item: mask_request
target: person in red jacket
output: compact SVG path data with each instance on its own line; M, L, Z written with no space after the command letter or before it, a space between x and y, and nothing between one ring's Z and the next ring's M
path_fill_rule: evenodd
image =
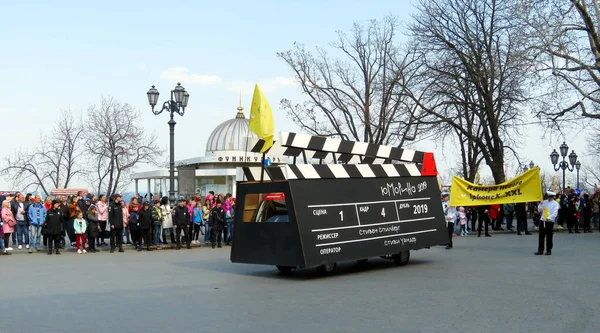
M50 196L46 197L44 204L46 211L48 211L53 208L52 202L53 200Z
M499 230L498 228L498 224L497 222L499 217L499 213L501 208L501 206L496 204L494 205L490 205L489 212L489 216L491 220L491 223L493 230Z

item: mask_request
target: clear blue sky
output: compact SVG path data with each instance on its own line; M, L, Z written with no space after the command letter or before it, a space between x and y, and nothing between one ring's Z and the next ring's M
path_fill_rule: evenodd
M99 103L102 96L110 96L133 105L142 110L144 127L157 132L164 147L168 146L167 115L153 116L147 104L146 92L154 83L161 92L161 102L179 79L191 95L184 119L177 118L176 137L176 160L203 155L206 140L212 128L235 115L240 89L243 94L243 103L247 111L254 82L261 84L274 110L277 130L298 130L277 107L281 98L302 99L298 88L291 83L292 73L275 53L290 49L295 41L303 43L308 47L325 46L334 39L336 30L348 31L353 22L365 22L392 14L405 21L415 9L409 0L339 1L175 1L6 1L2 4L3 18L0 22L0 110L5 146L0 151L0 159L19 147L30 150L37 143L40 133L47 133L52 127L51 123L61 109L71 108L83 114L90 104ZM0 189L11 186L0 179ZM15 142L6 138L18 138ZM450 153L446 157L457 158Z
M0 37L4 49L0 54L0 95L3 101L1 110L44 110L44 115L69 105L84 107L98 100L101 95L108 95L144 107L145 92L153 82L163 93L172 87L171 82L160 82L160 72L173 67L186 67L190 73L200 75L217 75L225 81L241 80L251 82L260 79L290 76L290 71L276 56L276 52L289 49L296 40L310 45L323 45L332 40L336 29L348 30L353 21L364 21L391 13L403 16L413 7L406 1L135 1L59 1L50 2L42 1L14 1L4 3ZM225 110L227 104L215 97L214 91L187 85L191 95L190 112L210 114L221 102ZM231 96L231 102L235 106L236 96Z
M354 21L363 22L393 14L405 18L413 7L406 1L107 1L40 1L15 1L2 3L4 17L0 24L0 105L4 138L20 138L0 151L1 159L16 148L31 149L38 141L40 131L46 133L52 128L51 123L61 109L70 108L83 113L90 104L99 103L102 96L111 96L134 105L144 112L143 123L151 130L156 130L166 149L168 142L167 115L155 116L150 113L145 93L153 83L162 92L161 101L179 78L191 95L189 105L183 120L179 118L176 130L176 159L203 155L206 140L212 128L235 115L240 89L243 94L243 104L248 109L254 82L260 82L274 109L278 129L293 130L297 128L277 108L280 98L300 99L299 89L291 83L291 72L275 53L290 49L296 40L310 47L325 46L334 39L336 30L348 30ZM0 181L0 188L10 187L6 182ZM214 77L207 83L202 76Z

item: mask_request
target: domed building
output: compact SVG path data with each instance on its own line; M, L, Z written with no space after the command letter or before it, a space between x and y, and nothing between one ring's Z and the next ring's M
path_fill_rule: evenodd
M188 196L195 194L205 195L210 191L217 193L232 193L235 197L235 190L236 168L243 166L260 166L262 154L247 152L245 148L249 142L258 137L247 128L249 121L244 114L241 103L234 118L225 121L217 126L208 137L204 156L175 161L176 170L175 174L176 180L175 188L176 196ZM144 186L144 180L147 184L148 192L163 195L168 195L169 173L168 169L137 173L131 175L135 182L136 192L139 193L139 185ZM288 162L286 156L271 156L267 153L267 158L270 158L273 164Z
M244 151L248 139L257 138L257 136L248 129L249 120L245 118L243 111L243 107L239 106L238 111L234 119L227 120L216 127L212 132L208 139L206 146L206 151L205 155L209 156L219 152L228 151Z

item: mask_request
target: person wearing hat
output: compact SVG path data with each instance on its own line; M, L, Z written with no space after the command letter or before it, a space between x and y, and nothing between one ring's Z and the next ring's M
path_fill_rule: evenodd
M88 214L88 212L92 202L91 198L88 196L86 196L83 200L84 204L80 206L80 210L85 218Z
M184 241L186 242L186 246L189 250L191 247L190 226L191 220L191 216L188 208L186 205L186 201L183 197L179 199L178 207L177 205L174 210L173 221L174 226L176 229L176 234L177 250L181 249L181 233L183 230L184 236Z
M221 245L222 239L222 235L225 225L225 213L222 207L222 203L220 199L216 199L216 206L211 210L209 218L209 222L211 235L210 234L211 243L213 250L217 245L220 249L223 246Z
M542 202L537 208L541 215L541 220L539 228L539 233L538 250L534 255L540 255L544 254L544 241L546 244L546 255L551 255L553 244L553 230L556 219L558 215L559 205L555 200L556 193L547 190L547 199Z
M43 232L48 238L48 255L52 255L53 251L53 246L57 255L60 255L60 239L63 232L63 217L62 212L60 209L60 202L57 200L52 200L52 208L47 212L43 228Z
M120 252L124 252L123 247L123 229L124 225L123 216L123 211L121 205L121 194L117 194L113 196L113 200L110 204L109 209L110 238L110 253L114 253L116 247L118 246Z
M140 230L140 237L139 242L138 251L142 251L141 239L143 238L144 244L147 251L152 251L151 246L152 230L153 220L152 215L153 207L151 210L149 201L144 201L142 209L139 213L138 225Z
M163 222L162 212L160 206L160 201L157 199L153 201L154 206L150 208L152 212L153 230L153 237L152 242L154 246L158 246L160 242L161 231L161 227Z

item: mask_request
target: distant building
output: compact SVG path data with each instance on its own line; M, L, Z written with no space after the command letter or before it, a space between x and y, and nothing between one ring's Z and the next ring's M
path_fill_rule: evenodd
M204 156L201 156L183 160L175 161L176 170L175 174L176 180L175 188L176 196L189 196L195 193L205 196L210 190L216 193L231 193L235 196L235 190L236 168L242 166L260 166L262 154L246 152L246 147L249 140L257 138L255 134L248 130L248 121L243 112L241 103L234 118L227 120L216 127L208 138ZM167 197L169 188L169 169L165 169L136 173L131 176L135 182L135 192L140 192L140 186L148 186L143 189L151 193L157 193ZM274 165L281 163L287 163L287 157L280 155L271 156L267 154Z
M69 196L74 196L78 194L76 193L82 193L83 196L87 195L89 189L85 188L55 188L51 190L51 196L56 197L60 196L64 196L68 197Z

